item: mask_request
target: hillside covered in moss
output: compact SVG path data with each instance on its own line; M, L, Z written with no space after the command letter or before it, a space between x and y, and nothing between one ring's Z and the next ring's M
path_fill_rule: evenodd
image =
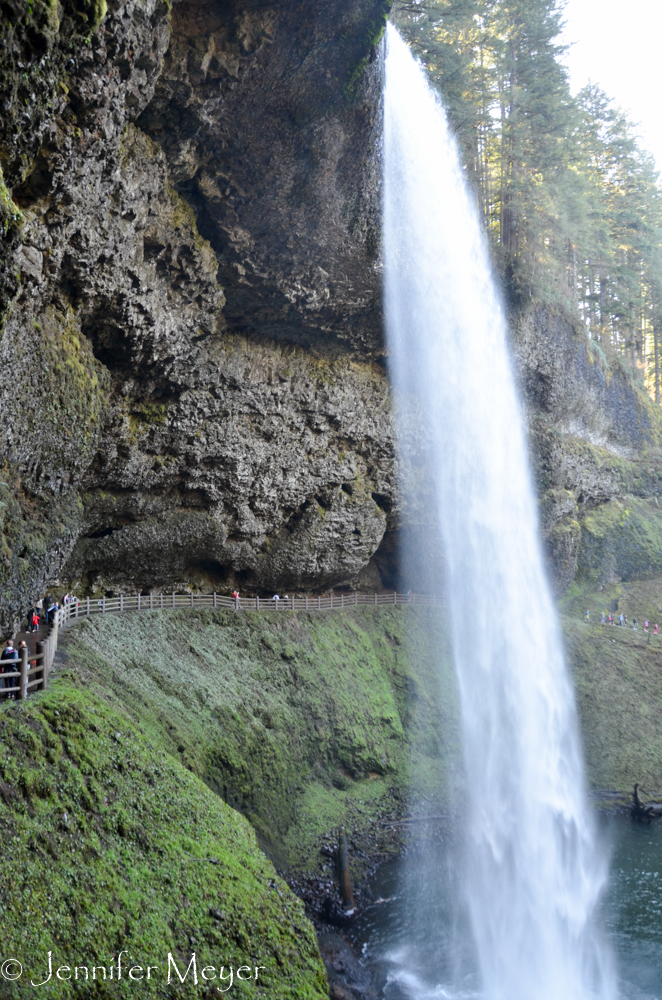
M257 845L257 840L279 867L295 875L314 876L335 889L333 846L341 826L349 833L353 877L359 881L374 863L398 848L391 823L412 811L432 814L447 805L448 784L455 779L459 757L454 687L442 617L430 608L382 607L327 614L270 614L186 611L112 615L82 622L61 636L60 665L47 692L0 707L0 836L8 849L0 878L0 918L9 931L3 944L37 975L50 951L61 966L110 967L119 949L129 952L124 961L167 970L169 952L183 972L195 951L200 966L259 965L265 994L278 998L326 996L327 990L312 927L297 901ZM189 979L184 986L157 980L154 995L198 996ZM51 995L68 998L75 987L62 981ZM96 986L99 995L116 995L109 984ZM262 996L253 980L239 988ZM19 982L6 997L25 995Z
M54 999L79 995L83 981L94 996L122 995L195 997L215 995L220 975L245 967L233 989L241 995L316 1000L327 995L326 980L312 928L302 907L258 848L250 824L133 724L85 687L61 679L46 694L0 709L0 836L5 847L0 875L0 917L3 957L18 959L24 970L20 979L1 983L2 999L36 995L30 984L42 984L48 977L48 952L52 953L52 980L44 987ZM185 972L195 953L198 984ZM124 981L117 982L117 957L123 951ZM169 954L186 981L175 974Z
M321 838L342 825L365 835L376 817L400 814L410 807L409 794L443 799L459 755L453 679L443 622L438 613L426 608L381 607L326 614L284 612L274 615L226 611L162 612L93 619L71 629L62 644L72 666L72 680L96 691L235 808L249 817L262 843L279 864L307 869L318 864ZM445 676L441 684L435 673L438 661Z

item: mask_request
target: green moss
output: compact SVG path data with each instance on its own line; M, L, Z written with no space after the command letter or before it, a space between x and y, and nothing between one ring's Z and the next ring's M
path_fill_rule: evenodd
M260 614L223 612L159 612L122 618L96 618L72 630L64 640L81 679L142 726L156 743L179 758L227 801L250 817L263 843L280 864L309 868L319 866L319 837L341 822L360 836L378 815L404 811L411 785L417 796L428 795L439 805L447 793L447 783L459 756L453 679L442 621L429 609L367 608L331 615L283 613L273 617ZM432 627L431 633L420 627L424 618ZM439 686L438 664L445 678Z
M0 837L7 848L0 873L0 916L5 954L15 954L37 976L50 949L59 965L110 966L119 949L127 950L130 964L165 966L171 951L184 969L194 949L200 964L265 966L260 976L269 996L304 1000L328 995L312 929L297 902L258 850L252 827L229 806L239 806L277 861L313 871L326 865L319 846L342 825L352 834L354 875L359 878L367 863L361 852L384 854L394 848L392 829L378 821L417 806L434 813L443 801L458 757L457 713L443 620L433 609L381 607L327 615L178 611L99 617L75 626L62 636L61 650L68 658L68 670L27 703L0 706ZM191 984L167 987L162 978L140 995L200 996ZM74 995L75 986L57 982L50 992L56 1000ZM3 995L9 1000L24 994L10 984ZM248 982L237 990L259 995ZM97 995L117 995L100 985Z
M134 444L148 433L151 428L164 426L167 420L168 412L168 404L149 401L135 401L127 400L129 430L126 438L130 444ZM158 455L159 464L165 464L165 459Z
M662 510L654 500L642 500L635 497L630 497L605 503L585 517L582 522L582 540L578 565L578 579L600 583L608 583L614 580L633 580L639 578L652 577L662 573Z
M21 210L14 202L11 197L10 193L5 184L1 166L0 167L0 235L6 237L11 229L18 226L22 220L23 216Z
M6 465L0 468L0 583L2 626L8 629L15 616L19 616L33 598L34 590L40 584L39 574L50 552L70 548L80 528L82 506L80 500L69 492L49 501L26 494L16 470Z
M190 205L176 190L172 185L167 185L167 191L171 206L171 224L174 230L182 229L187 230L191 235L196 248L202 256L209 269L210 273L216 274L217 266L217 260L210 243L199 234L195 213Z
M375 56L376 49L384 34L392 5L392 0L378 0L367 10L367 18L358 25L352 25L352 30L343 36L343 50L355 56L349 63L343 83L343 91L345 96L349 101L354 98L358 84L365 72L370 62Z
M95 358L90 344L81 332L72 309L67 314L50 307L41 316L40 335L36 342L36 361L39 365L44 384L39 417L41 423L50 423L59 428L59 433L66 439L74 439L84 461L95 448L99 430L106 411L109 380L107 371Z
M192 997L203 995L191 982L166 986L167 956L171 951L183 972L194 951L201 966L262 966L258 988L252 980L234 986L241 995L267 995L290 1000L327 997L325 978L312 929L297 901L259 850L249 823L228 807L178 761L153 745L146 735L92 694L65 678L26 705L0 708L0 836L5 847L0 875L0 917L5 955L17 956L37 983L42 979L48 950L58 966L111 966L119 949L126 950L125 965L159 966L151 983L141 982L140 996ZM56 999L78 995L78 985L53 981L48 994ZM24 983L4 983L2 995L8 999L26 995ZM118 996L111 984L99 984L95 996Z

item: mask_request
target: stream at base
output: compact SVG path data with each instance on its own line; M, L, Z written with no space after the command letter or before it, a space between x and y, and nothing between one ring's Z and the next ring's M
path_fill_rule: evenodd
M363 962L375 971L376 992L387 1000L477 1000L480 996L476 957L468 944L466 920L458 906L458 887L453 875L453 847L439 831L433 831L413 845L409 856L382 865L369 886L373 899L382 901L369 906L359 915L351 934L355 951L361 954ZM598 916L616 959L620 1000L662 1000L662 821L640 826L624 816L605 818L600 823L600 837L611 856L610 873ZM419 862L423 855L429 862L423 879Z

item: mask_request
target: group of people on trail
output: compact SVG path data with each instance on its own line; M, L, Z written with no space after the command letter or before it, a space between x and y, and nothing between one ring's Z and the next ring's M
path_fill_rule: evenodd
M0 688L4 693L0 697L14 698L18 695L19 677L8 677L7 674L20 673L20 664L21 650L28 648L26 641L21 639L16 646L12 639L8 639L4 644L0 657L0 664ZM37 600L27 613L27 623L26 632L31 633L37 632L42 624L52 624L56 613L61 605L48 593L43 599ZM66 594L62 600L62 606L78 599L74 596Z
M602 611L600 623L603 624L617 625L621 627L630 627L627 616L622 613L615 617L610 613ZM650 628L649 620L645 620L642 629L648 633ZM639 626L636 618L633 618L632 630L638 630ZM658 624L653 624L652 634L659 635ZM590 621L590 611L586 610L585 621Z
M46 624L50 624L54 621L55 614L61 605L50 596L52 595L46 595L46 597L37 601L34 606L29 609L27 613L27 632L37 632L42 622ZM67 593L61 602L64 606L72 601L78 600Z
M12 639L8 639L5 643L2 652L0 656L0 660L10 661L0 664L0 689L18 689L19 685L19 676L13 677L3 676L14 673L18 673L20 668L18 663L22 649L27 649L27 644L23 639L18 643L18 647L15 647ZM9 697L16 697L15 693L11 693Z

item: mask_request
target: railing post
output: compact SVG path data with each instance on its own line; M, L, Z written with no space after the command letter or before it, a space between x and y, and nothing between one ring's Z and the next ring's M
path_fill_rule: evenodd
M192 609L194 605L193 595L191 592L190 597L190 605Z
M317 603L318 609L319 610L321 610L321 595L318 595Z
M398 592L394 591L393 596L393 600L394 606L397 602L397 593Z
M344 607L344 595L341 591L341 608Z
M173 591L172 598L172 607L174 610L175 606L175 594Z
M256 598L256 610L260 611L259 610L260 608L259 599L259 595L257 595Z
M140 593L138 593L137 598L137 610L140 610L141 608L141 597Z
M47 672L45 666L45 646L43 642L36 642L36 652L38 657L41 653L42 685L42 690L45 690L47 685ZM39 668L39 662L37 662L36 669L37 671Z
M162 609L164 605L164 596L162 592L160 595L160 608Z
M213 606L215 610L217 607L217 596L216 592L213 592Z
M90 600L89 595L86 599L86 616L89 617L90 613Z
M123 610L123 594L120 594L120 612L124 611Z
M306 593L305 598L305 609L308 610L308 596Z
M28 693L27 687L28 681L28 650L26 646L20 650L20 683L19 698L22 700L26 700Z

